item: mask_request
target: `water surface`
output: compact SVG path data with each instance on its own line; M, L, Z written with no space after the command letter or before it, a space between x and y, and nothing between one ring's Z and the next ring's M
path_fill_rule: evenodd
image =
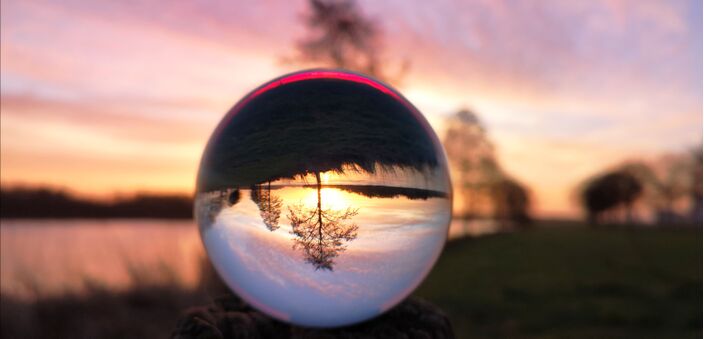
M56 295L68 292L82 292L87 281L100 284L106 288L118 290L129 288L133 282L129 270L137 270L157 273L164 270L165 265L184 286L195 286L199 278L201 261L204 252L195 222L190 221L158 220L0 220L0 294L33 299L37 295ZM452 220L449 237L480 234L486 231L491 232L493 228Z
M81 293L88 283L108 289L119 290L129 288L136 278L144 280L167 280L188 287L195 286L199 278L201 262L204 253L195 224L191 221L157 220L1 220L0 225L0 293L25 298L64 294L68 292Z

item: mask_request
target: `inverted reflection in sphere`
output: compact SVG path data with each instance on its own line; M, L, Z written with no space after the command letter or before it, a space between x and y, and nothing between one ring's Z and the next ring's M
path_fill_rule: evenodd
M325 327L346 325L374 317L400 302L421 282L436 260L446 239L451 210L451 194L446 160L436 136L426 121L412 105L391 88L367 77L340 71L314 70L288 75L267 83L244 98L226 115L211 137L200 166L196 203L196 216L207 252L217 271L232 290L255 307L276 318L300 325Z

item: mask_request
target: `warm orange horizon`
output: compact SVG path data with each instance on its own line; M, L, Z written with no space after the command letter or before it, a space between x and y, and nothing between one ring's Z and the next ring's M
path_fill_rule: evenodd
M476 2L410 3L360 1L360 7L383 26L387 58L410 60L411 68L397 89L422 111L442 140L446 118L463 107L471 108L484 121L500 162L508 173L531 188L534 213L539 217L577 217L580 212L571 197L576 186L588 176L631 158L653 159L663 153L683 151L702 142L702 7L698 1L600 1L585 3L550 1L535 3ZM200 155L214 126L231 106L253 88L294 68L281 62L304 29L299 19L305 8L305 1L189 5L164 2L131 5L99 1L88 4L2 0L0 117L1 187L19 185L63 187L79 195L106 198L143 192L193 194Z

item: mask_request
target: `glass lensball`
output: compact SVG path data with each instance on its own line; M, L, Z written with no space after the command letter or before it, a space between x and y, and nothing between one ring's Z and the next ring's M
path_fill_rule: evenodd
M265 84L249 94L230 110L215 130L203 155L198 176L195 209L202 239L215 269L233 291L256 308L278 319L303 326L330 327L352 324L381 314L401 301L416 288L434 265L446 240L451 213L451 188L445 156L437 137L421 114L395 90L376 80L353 73L333 70L311 70L287 75Z

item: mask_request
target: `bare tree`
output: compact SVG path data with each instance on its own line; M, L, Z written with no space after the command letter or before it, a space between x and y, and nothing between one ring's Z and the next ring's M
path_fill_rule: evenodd
M308 208L302 205L290 206L288 217L291 222L292 229L291 233L295 236L293 248L297 250L302 250L306 261L314 266L316 270L332 270L335 258L346 249L345 243L356 239L358 227L355 223L346 222L358 213L357 209L349 208L342 210L323 209L322 205L320 173L316 172L317 190L317 204L315 208Z
M296 55L290 61L301 64L348 69L374 76L387 81L398 81L408 68L409 62L402 62L396 75L390 75L388 69L381 66L389 63L383 62L381 31L377 22L365 15L353 0L309 0L310 8L304 22L307 28L307 35L296 43Z
M252 200L256 203L260 210L260 214L266 226L270 231L274 231L280 227L278 223L280 217L282 206L282 199L279 197L271 193L271 182L267 182L267 186L265 190L261 184L252 189L251 194Z

